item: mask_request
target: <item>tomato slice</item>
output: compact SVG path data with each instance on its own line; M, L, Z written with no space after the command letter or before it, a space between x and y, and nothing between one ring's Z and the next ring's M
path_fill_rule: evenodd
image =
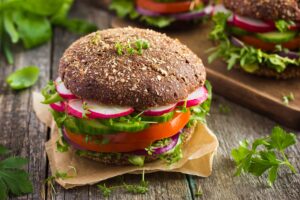
M192 1L171 2L164 3L158 2L153 1L155 0L137 0L136 2L137 6L151 11L163 14L171 14L183 12L186 12L190 10L190 8Z
M87 150L98 152L128 152L146 148L153 142L161 139L168 138L178 133L188 122L190 118L190 112L189 110L186 112L175 113L174 118L167 122L152 125L148 128L142 131L134 133L121 133L109 135L105 136L104 135L94 136L90 136L88 141L86 141L86 135L79 134L73 133L65 129L65 134L68 139L75 144ZM104 136L110 143L104 144L97 143L94 141L102 141Z
M245 43L254 47L260 49L267 51L273 51L276 49L276 45L278 45L273 43L263 41L260 39L253 36L247 35L243 35L245 36L239 36L238 38ZM300 36L298 37L297 37L292 40L281 44L283 47L292 50L299 49L300 45Z

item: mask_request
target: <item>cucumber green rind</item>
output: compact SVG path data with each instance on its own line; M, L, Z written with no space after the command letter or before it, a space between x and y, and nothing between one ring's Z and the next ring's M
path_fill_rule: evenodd
M101 122L97 120L81 119L80 119L73 117L68 116L66 120L64 122L64 126L69 130L72 132L80 134L97 135L107 134L111 134L115 133L115 131L101 123Z
M293 39L294 39L297 34L297 32L293 31L290 31L286 32L276 32L260 33L256 34L256 37L266 42L276 43L280 43L287 42Z
M112 130L122 132L136 132L141 131L147 128L149 125L148 123L140 122L141 121L126 123L128 122L113 122L109 120L102 120L101 122L105 125L112 129Z
M174 112L171 112L164 114L160 116L148 116L142 115L141 117L143 121L154 122L162 123L165 122L169 121L173 118L174 114Z

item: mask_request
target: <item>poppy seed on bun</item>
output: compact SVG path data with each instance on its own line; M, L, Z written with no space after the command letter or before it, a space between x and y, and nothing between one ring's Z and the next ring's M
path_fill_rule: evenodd
M156 106L162 106L175 103L186 98L191 93L198 88L204 85L206 74L202 61L188 48L177 40L160 33L151 30L134 28L129 27L127 28L117 28L100 31L93 33L81 38L73 43L65 52L60 61L59 68L59 74L67 88L78 97L83 99L94 100L100 103L113 105L130 106L139 109ZM137 40L147 41L150 47L144 50L141 54L137 53L129 54L126 49L129 43L133 48ZM124 47L124 51L121 55L117 53L116 46L117 43Z

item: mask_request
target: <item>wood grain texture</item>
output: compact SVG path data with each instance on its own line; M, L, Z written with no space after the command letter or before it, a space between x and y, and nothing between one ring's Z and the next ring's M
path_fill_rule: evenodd
M211 24L206 24L201 26L197 26L190 29L184 29L168 31L163 31L173 38L177 38L194 51L203 61L207 69L208 78L212 83L215 88L215 92L235 102L258 112L280 123L292 128L300 130L300 80L299 78L288 80L277 80L251 75L241 71L240 69L233 69L229 71L226 68L226 63L220 60L218 60L211 64L209 64L207 58L209 55L208 50L214 47L212 43L209 39L209 33L211 29ZM116 18L112 18L112 23L113 27L137 26L143 25ZM288 95L292 92L294 95L296 100L290 102L288 105L284 104L282 99L284 95Z
M138 199L168 199L172 200L191 199L262 199L272 200L300 199L300 164L299 160L300 154L300 143L287 151L298 172L294 175L290 174L287 169L282 170L273 188L268 188L264 177L258 179L252 176L244 175L240 177L234 177L234 164L230 157L230 150L237 146L239 141L246 138L250 140L268 134L276 123L247 109L241 107L221 97L214 95L211 114L208 119L208 124L217 136L220 142L220 147L215 157L212 176L208 178L199 178L176 173L160 173L146 174L146 179L150 184L149 193L142 195L132 195L120 190L115 191L109 199L123 199L127 200ZM13 199L42 199L40 195L42 183L50 169L47 162L44 148L44 144L47 139L47 128L37 120L32 110L30 92L40 89L50 79L56 78L59 59L63 52L75 39L80 37L57 28L52 41L41 47L26 52L20 48L14 49L16 61L15 67L7 65L0 56L0 100L0 122L2 130L0 143L11 149L14 155L21 155L29 158L28 170L34 183L35 190L33 194ZM31 64L35 64L41 67L41 73L39 81L33 88L19 92L12 92L5 82L5 77L15 69ZM53 194L47 187L46 199L71 200L75 199L94 200L104 198L95 186L89 186L81 187L70 190L66 190L55 184L57 194ZM98 8L88 6L82 1L77 1L72 11L71 15L85 18L97 24L101 30L110 26L110 14ZM139 183L141 175L126 175L105 181L106 185L117 185L124 181L128 183ZM220 104L229 106L231 110L227 115L220 113L218 108ZM193 197L199 186L203 191L203 196L199 198Z
M43 186L43 182L46 176L46 171L47 167L45 149L44 143L47 139L47 128L42 124L39 121L36 117L32 109L32 100L31 95L32 91L39 90L44 86L49 78L50 67L49 62L51 45L49 43L41 47L25 52L23 49L19 48L14 49L15 57L15 62L14 66L8 66L4 63L1 63L1 73L0 82L1 86L0 107L1 140L0 143L11 149L13 155L20 155L29 159L29 163L27 168L34 186L34 193L20 198L21 199L40 199L40 192ZM12 91L5 82L5 77L13 71L29 65L37 65L40 69L40 78L36 85L29 89L21 91Z

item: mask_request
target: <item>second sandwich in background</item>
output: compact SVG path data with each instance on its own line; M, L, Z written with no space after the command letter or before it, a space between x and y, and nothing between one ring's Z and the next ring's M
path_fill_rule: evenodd
M222 58L227 62L229 70L235 66L239 67L246 72L262 76L285 79L296 77L300 77L300 37L299 33L300 27L300 7L296 0L287 1L285 0L255 0L251 1L239 0L223 0L225 8L221 5L217 6L213 20L215 24L210 36L215 41L219 42L219 45L210 57L209 61L211 62L217 58Z

